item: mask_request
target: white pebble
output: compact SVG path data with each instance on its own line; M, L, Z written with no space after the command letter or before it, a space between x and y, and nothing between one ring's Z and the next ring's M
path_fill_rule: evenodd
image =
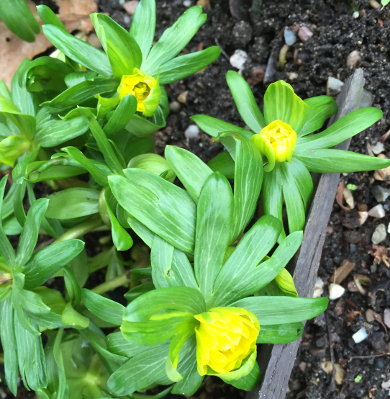
M330 300L334 300L339 298L344 294L345 290L343 287L338 284L332 283L329 286L329 298Z
M236 50L234 54L230 57L230 62L232 66L240 70L242 70L246 61L247 61L248 56L246 52L242 50Z
M354 19L355 17L355 19L359 18L359 11L355 11L352 15Z
M323 294L323 288L324 284L323 280L319 277L317 277L315 284L315 290L314 288L313 298L317 298L322 296L321 295Z
M184 6L187 7L191 7L192 3L191 0L184 0L183 3Z
M375 153L373 154L377 154L377 155L383 152L385 148L384 149L384 144L382 142L378 142L373 146L371 146L371 150Z
M286 28L284 31L284 37L286 44L291 45L293 45L296 41L297 39L295 34L290 30Z
M390 222L388 226L387 232L390 233Z
M366 220L367 220L368 216L368 212L364 211L360 211L358 212L359 216L359 219L360 225L363 225Z
M196 125L190 125L185 131L184 133L186 137L186 138L190 139L191 138L195 138L199 136L200 130L198 126Z
M385 240L387 235L386 228L385 224L379 224L376 228L372 236L371 240L373 244L377 245L381 243L381 242Z
M327 84L327 95L334 95L338 94L341 90L344 84L343 82L333 77L328 77Z
M358 344L359 343L366 339L368 336L366 329L363 327L359 330L354 334L353 334L352 338L354 341L354 342Z
M385 215L385 211L382 204L379 204L369 210L368 213L369 216L377 218L383 218Z

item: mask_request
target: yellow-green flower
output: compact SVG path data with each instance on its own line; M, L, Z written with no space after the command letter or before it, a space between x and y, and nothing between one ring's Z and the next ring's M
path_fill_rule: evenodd
M200 322L199 326L195 328L197 345L196 352L198 373L202 376L208 374L219 375L226 379L228 373L234 372L234 377L239 378L235 372L244 367L243 373L238 373L243 376L249 373L253 367L256 356L256 342L260 329L259 323L255 315L249 311L244 309L231 307L221 307L193 316Z
M260 152L268 158L268 165L264 168L272 170L276 162L283 162L287 161L291 163L292 155L293 155L297 139L297 135L290 125L279 120L275 120L262 129L260 133L251 137L252 142L259 148Z
M137 68L134 68L132 75L123 75L119 86L117 90L119 94L120 99L129 94L131 94L135 96L137 100L137 111L142 112L144 116L152 116L156 110L159 104L161 96L161 91L158 80L144 73Z

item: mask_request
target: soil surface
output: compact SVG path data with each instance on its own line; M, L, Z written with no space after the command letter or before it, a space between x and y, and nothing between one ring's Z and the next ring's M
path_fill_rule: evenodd
M206 114L243 127L244 123L238 114L225 80L226 71L235 69L228 60L238 48L249 55L242 74L253 83L266 72L266 81L253 86L253 91L260 107L268 84L280 79L286 80L302 98L326 94L327 78L332 77L345 81L357 66L363 68L366 81L366 89L372 93L372 105L383 110L383 117L375 126L353 138L350 149L365 154L390 127L390 56L388 44L390 40L390 8L375 9L365 0L288 0L282 1L264 0L260 10L261 0L254 0L255 7L249 13L246 0L228 0L200 0L204 4L210 4L210 9L204 9L208 16L207 21L182 53L187 53L218 44L224 51L217 61L202 72L166 87L171 105L166 127L155 134L157 151L162 154L166 144L177 145L190 150L207 162L224 149L201 132L194 138L186 138L184 132L192 123L188 117L197 114ZM343 210L335 201L318 274L324 283L324 296L328 296L328 287L335 269L345 260L355 263L354 269L340 284L347 289L341 298L331 302L327 314L307 323L295 366L290 380L288 398L326 399L387 398L390 391L382 387L382 383L390 380L389 335L385 325L385 310L390 308L390 270L385 264L387 251L390 246L390 235L381 242L375 259L371 238L376 227L383 222L387 228L389 221L390 198L381 202L386 212L385 218L377 219L370 217L360 226L358 210L370 209L379 204L371 191L375 185L389 190L390 182L374 179L374 173L349 174L342 177L346 184L353 184L357 188L352 192L356 207L351 211ZM196 0L157 0L157 19L156 40L187 8L188 2L195 6ZM246 393L237 390L217 379L207 378L195 397L203 399L244 397ZM97 0L99 11L108 13L122 26L129 28L132 18L124 10L119 0ZM305 37L299 38L287 49L285 69L281 70L279 59L280 50L285 43L283 33L285 26L296 33L300 26L307 28ZM362 275L370 278L371 283L365 287L366 296L359 292L353 284L353 276ZM369 337L357 345L353 340L352 335L364 326ZM331 372L324 371L326 361L331 361L331 350L337 374L335 382ZM91 236L87 243L91 254L98 253L97 237ZM0 398L13 398L1 381ZM32 398L35 396L21 388L17 398ZM390 147L385 140L383 154L390 157ZM35 3L53 5L51 1L42 0ZM0 378L5 380L1 369Z

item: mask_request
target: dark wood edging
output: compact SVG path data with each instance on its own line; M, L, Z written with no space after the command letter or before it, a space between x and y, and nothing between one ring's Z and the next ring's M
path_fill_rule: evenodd
M307 219L303 242L299 252L289 267L289 271L293 273L295 285L300 297L312 297L327 228L338 184L340 180L340 175L335 173L318 175L314 179L315 187L315 195ZM288 383L295 360L300 342L299 340L285 345L260 345L258 352L258 362L263 375L262 382L259 387L252 391L247 393L246 399L285 399L288 388ZM337 114L331 119L330 124L360 107L364 83L363 70L359 69L346 81L342 91L337 98L338 110ZM348 150L350 139L340 144L336 148Z

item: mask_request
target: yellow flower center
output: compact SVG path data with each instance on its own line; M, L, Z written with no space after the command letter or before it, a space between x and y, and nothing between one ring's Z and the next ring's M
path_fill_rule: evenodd
M134 75L123 75L120 84L118 88L119 98L122 99L125 95L131 94L135 96L137 100L137 111L141 112L145 112L145 106L144 102L148 97L154 87L158 84L156 80L152 77L143 73L143 72L136 68L134 68Z
M214 308L207 312L193 316L201 323L195 330L196 334L197 348L196 353L197 357L198 371L200 375L213 374L224 374L240 368L245 360L256 350L256 341L260 328L258 321L255 315L248 311L240 308L227 307L225 308Z

